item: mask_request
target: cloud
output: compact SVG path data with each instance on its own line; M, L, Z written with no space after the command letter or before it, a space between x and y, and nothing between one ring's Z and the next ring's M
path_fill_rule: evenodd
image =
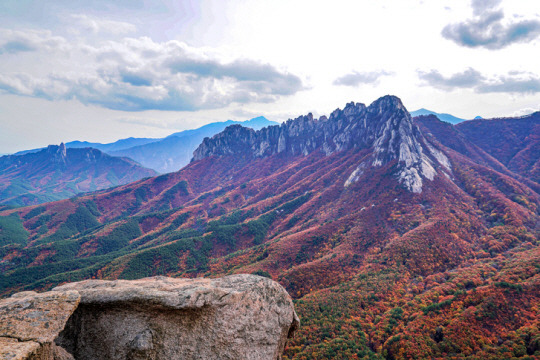
M171 122L164 119L152 118L122 117L115 120L119 122L132 125L138 125L147 127L151 127L161 129L165 129L169 130L173 127L170 126L173 125Z
M377 71L367 72L360 72L354 71L351 73L342 76L336 79L333 83L335 85L350 86L354 87L358 86L362 84L377 84L381 77L393 75L394 73L382 70Z
M540 107L536 106L538 107L529 107L520 109L514 112L511 116L514 117L526 116L532 114L536 112L540 112Z
M77 28L73 28L72 30L79 33L81 29L85 32L90 32L94 34L100 33L121 34L126 34L134 32L137 30L135 25L126 22L103 19L93 17L83 14L72 14L71 18L75 20L75 25L77 25Z
M470 68L462 72L447 76L442 75L438 70L432 70L427 72L421 71L417 72L419 77L423 84L447 91L451 91L455 89L471 89L478 93L498 93L521 94L533 94L540 93L540 77L532 73L528 73L515 71L511 71L506 75L498 75L489 78L474 69Z
M226 62L221 60L219 55L175 41L159 42L143 37L103 42L96 45L84 43L69 43L69 61L54 70L48 70L47 57L43 57L44 64L37 64L34 72L0 73L0 90L12 94L44 98L50 100L78 100L84 104L92 104L106 108L125 111L166 110L191 111L225 107L233 103L273 102L284 96L292 95L305 88L300 77L267 64L248 59L238 59ZM40 47L36 45L34 51L39 51Z
M200 79L210 78L214 79L223 80L230 79L234 81L243 82L245 87L244 90L253 92L268 93L276 95L291 95L302 88L302 82L297 76L287 73L281 72L269 64L263 64L250 60L238 60L228 63L222 63L214 59L207 59L196 56L190 56L184 52L181 56L176 56L169 61L167 65L170 69L172 73L190 74Z
M244 119L249 119L254 118L258 116L261 116L260 112L248 110L243 108L239 108L232 110L231 113L234 116Z
M12 54L24 52L31 52L40 50L43 51L49 51L61 49L62 46L66 44L65 39L56 36L52 36L49 31L23 31L4 29L0 29L0 55L5 54Z
M532 75L527 75L523 76L500 76L494 81L481 84L475 90L480 93L503 93L526 94L535 94L540 92L540 78Z
M502 9L497 9L502 0L472 0L473 18L454 24L450 24L443 28L442 32L442 36L462 46L474 48L479 47L483 47L492 50L500 49L515 43L529 42L534 40L540 36L540 19L526 19L518 21L503 23L504 17L504 13Z
M473 9L473 15L476 16L480 16L487 11L490 11L497 7L501 4L502 0L472 0L471 5Z
M483 75L476 70L469 68L463 72L454 74L446 77L436 70L432 70L428 72L418 71L419 78L424 81L424 83L436 88L444 90L452 90L456 88L472 88L480 84L485 79Z

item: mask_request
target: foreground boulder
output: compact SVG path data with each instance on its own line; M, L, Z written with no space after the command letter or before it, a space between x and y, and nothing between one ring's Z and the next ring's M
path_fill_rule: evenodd
M80 296L77 291L67 291L49 292L41 294L30 291L16 294L9 298L0 301L0 359L16 360L21 359L73 359L70 355L54 344L54 340L64 327L66 323L79 304Z
M7 335L0 334L11 349L9 354L0 347L0 359L66 359L73 358L79 360L102 359L157 359L280 359L287 339L298 326L298 320L290 297L280 285L269 279L251 275L234 275L217 279L177 279L162 277L148 278L134 281L120 280L113 281L89 280L60 286L45 294L30 294L26 297L50 295L54 297L70 295L77 299L74 311L64 318L63 326L54 326L54 335L41 339L37 333L13 343L11 333ZM19 312L22 307L16 309L12 306L8 311L8 318L20 318ZM4 309L4 303L13 302L14 297L0 301L0 309ZM23 319L31 329L34 319L27 316Z

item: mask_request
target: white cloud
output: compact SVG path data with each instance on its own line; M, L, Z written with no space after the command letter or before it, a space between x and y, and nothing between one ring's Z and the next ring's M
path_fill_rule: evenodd
M510 71L505 75L494 75L489 78L473 68L468 68L467 70L447 76L445 76L436 70L431 70L427 72L421 71L417 71L418 75L422 82L422 85L426 85L446 91L452 91L458 89L472 89L478 93L497 93L520 94L533 94L540 93L540 77L534 73L518 71Z
M540 36L540 20L537 18L503 22L504 18L504 11L498 8L502 0L472 0L473 18L458 23L447 25L442 32L443 37L453 41L459 45L473 48L480 47L484 47L491 50L501 49L515 43L531 42Z
M333 83L335 85L339 85L356 87L362 84L378 84L381 77L393 75L395 73L389 71L381 70L366 72L360 72L354 71L350 73L337 78Z
M530 73L513 71L508 73L508 75L499 75L490 81L485 82L479 85L476 89L477 92L482 93L495 93L528 94L533 94L540 93L540 76Z
M67 44L64 38L57 36L53 36L50 31L44 30L39 31L33 30L25 30L25 31L6 29L0 29L0 55L5 54L9 54L40 51L51 51L60 50L67 45Z
M438 71L433 69L427 72L419 70L418 73L419 78L422 80L424 85L429 85L436 88L450 91L459 88L471 88L477 86L484 80L484 76L476 70L471 68L469 68L462 72L453 74L449 76L445 76Z
M491 11L496 8L501 4L502 0L471 0L471 6L473 10L473 15L476 16L480 16L483 14L487 11Z
M538 107L528 107L520 109L514 112L511 116L516 117L529 115L533 113L538 112L540 111L540 106L536 106Z
M185 110L190 111L225 107L232 103L269 103L302 90L303 86L301 78L267 64L248 59L236 59L225 63L217 56L175 40L160 43L144 37L109 41L95 45L71 43L70 48L64 50L73 59L67 68L58 68L41 76L26 72L0 73L0 89L12 94L44 98L51 100L61 100L76 99L85 104L94 104L111 109L129 111L138 111L154 109L163 110ZM65 39L61 41L51 35L49 40L41 39L44 44L56 41L67 44ZM45 63L41 67L41 71L49 65ZM41 50L37 44L33 51ZM77 64L77 59L83 60Z
M94 34L103 33L108 33L113 34L122 35L135 32L137 30L136 26L132 24L127 22L103 19L98 18L89 16L84 14L72 14L71 17L75 22L75 27L71 28L75 33L90 32Z

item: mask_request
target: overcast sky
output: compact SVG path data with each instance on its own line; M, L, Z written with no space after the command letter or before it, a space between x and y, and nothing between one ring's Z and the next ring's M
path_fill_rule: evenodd
M162 137L179 130L194 128L214 121L244 120L261 115L279 122L310 112L317 116L327 114L351 101L368 103L385 94L398 95L410 111L423 107L464 118L520 115L540 110L540 8L535 0L378 0L323 1L303 0L203 0L197 1L93 0L1 0L0 5L0 154L75 140L108 142L127 137Z

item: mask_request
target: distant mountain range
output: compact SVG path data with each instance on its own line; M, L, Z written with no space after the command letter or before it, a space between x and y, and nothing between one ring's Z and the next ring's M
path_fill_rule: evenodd
M104 143L106 144L83 141L73 141L65 143L66 148L93 148L108 153L108 152L121 150L136 146L142 145L161 140L160 138L135 138L131 137L129 138L123 139L116 141L112 143ZM35 149L25 150L18 152L12 155L22 155L37 152L45 148L37 148Z
M262 116L245 121L236 121L230 120L223 122L219 122L211 123L196 129L183 131L172 134L164 138L132 138L122 139L115 142L106 144L81 141L66 142L66 148L82 148L89 147L97 149L114 156L128 157L136 161L145 167L153 169L160 173L164 173L176 171L188 164L192 157L193 152L205 137L210 137L222 131L228 126L237 124L257 130L267 126L279 124L277 122L271 121ZM34 149L19 152L14 155L19 155L38 151L42 149Z
M204 139L194 152L193 160L181 170L66 200L30 207L0 210L0 295L6 296L15 291L50 288L63 282L87 279L131 279L160 275L180 277L216 277L234 273L252 273L268 276L280 282L293 297L302 324L288 344L285 356L289 359L359 358L382 359L438 359L463 357L473 359L540 358L538 326L540 243L540 187L533 172L514 173L505 164L537 164L540 154L537 150L540 120L537 115L516 119L478 120L452 125L432 115L412 118L398 97L385 96L368 105L352 102L319 119L307 114L278 125L255 130L233 124L214 136Z
M0 204L20 206L37 204L71 197L82 192L94 191L127 183L158 174L153 170L145 168L130 159L111 156L96 149L88 148L77 149L73 147L69 149L62 143L60 146L52 145L40 151L19 155L9 155L0 157Z
M466 121L466 119L459 118L454 116L450 114L443 113L439 113L423 108L420 109L415 111L413 111L410 113L412 117L431 115L434 115L441 120L452 124L457 124L461 122ZM482 118L478 116L477 116L476 118Z
M120 156L125 156L131 158L145 166L153 169L161 173L165 173L179 170L190 162L194 151L204 138L211 137L224 130L228 126L236 124L256 130L279 123L271 121L261 116L247 121L230 121L212 123L193 130L187 130L172 134L165 138L157 141L146 144L109 152L111 155Z
M103 152L109 153L137 146L139 146L155 142L161 140L156 138L137 138L129 137L131 138L121 139L115 142L106 144L86 142L87 141L75 141L67 143L66 146L69 148L86 148L88 147L95 148Z

